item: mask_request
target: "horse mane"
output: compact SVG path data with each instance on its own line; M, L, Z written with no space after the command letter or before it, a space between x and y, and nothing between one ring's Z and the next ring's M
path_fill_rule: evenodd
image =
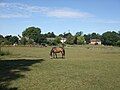
M65 51L64 47L58 47L63 49L63 54L65 57Z

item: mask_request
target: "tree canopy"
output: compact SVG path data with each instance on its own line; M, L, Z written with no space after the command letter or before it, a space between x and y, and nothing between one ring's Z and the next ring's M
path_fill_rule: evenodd
M112 31L108 31L102 34L102 43L105 45L116 45L117 41L119 41L120 39L120 35L114 31L110 32Z
M75 44L78 45L85 44L86 41L86 44L89 44L91 39L97 39L101 40L101 41L103 45L107 45L120 46L120 31L117 32L113 31L109 31L105 32L101 35L97 33L94 32L90 34L91 33L87 34L83 34L83 32L82 31L76 32L75 36L74 34L73 36L70 32L57 35L54 34L54 32L50 32L43 34L41 34L41 29L37 27L30 27L26 28L22 33L22 36L18 35L19 36L6 35L5 37L1 35L0 36L0 44L7 45L13 45L14 43L22 45L31 44L38 44L42 45L40 44L56 45L60 44L62 39L65 38L66 42L64 43L68 44L72 44L71 45Z
M30 38L28 39L33 39L35 42L37 38L41 33L41 29L37 27L29 27L27 28L26 29L26 30L22 32L22 36L25 37Z

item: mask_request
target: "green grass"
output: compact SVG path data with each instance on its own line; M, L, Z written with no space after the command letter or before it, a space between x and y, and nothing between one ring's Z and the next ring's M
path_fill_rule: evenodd
M0 49L0 56L9 55L11 53L8 51L1 51Z
M119 90L120 88L120 49L119 47L95 46L74 46L70 47L70 46L65 48L66 52L66 55L65 59L57 58L59 59L50 59L49 56L49 52L51 48L51 47L40 48L36 47L2 47L3 50L8 50L11 54L7 56L3 56L1 57L0 66L0 88L4 88L7 90L11 89L16 90ZM58 56L61 57L60 53Z

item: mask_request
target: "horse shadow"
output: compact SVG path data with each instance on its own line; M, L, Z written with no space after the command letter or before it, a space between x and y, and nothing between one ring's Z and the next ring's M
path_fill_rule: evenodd
M10 83L12 80L16 80L20 78L25 78L25 75L20 74L20 72L26 72L32 70L28 67L30 66L37 63L40 63L45 60L41 59L17 59L15 60L0 60L0 90L16 90L19 88L17 87L9 87Z
M56 57L58 58L54 57L50 59L54 59L63 60L67 58L63 57Z

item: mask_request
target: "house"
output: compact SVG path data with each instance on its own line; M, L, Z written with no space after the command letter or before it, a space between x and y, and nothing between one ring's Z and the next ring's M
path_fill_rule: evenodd
M67 39L65 38L61 38L61 40L59 40L63 43L66 42Z
M61 43L62 43L66 42L66 38L62 38L60 39ZM56 39L54 38L47 38L47 41L54 41Z
M101 45L101 40L99 39L91 39L90 42L91 45Z
M54 38L47 38L47 41L54 41L56 39Z

